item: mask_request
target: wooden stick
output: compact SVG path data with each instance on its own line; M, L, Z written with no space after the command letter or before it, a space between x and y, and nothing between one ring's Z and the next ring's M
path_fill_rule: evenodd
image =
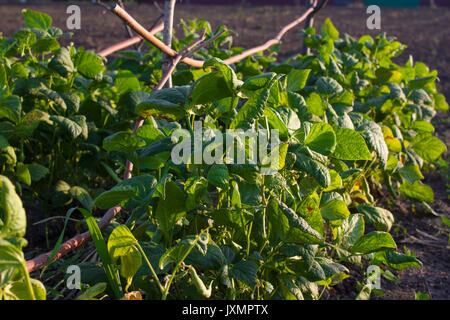
M305 23L304 29L306 29L314 26L314 17L313 15L309 15L306 20ZM307 55L311 53L310 48L303 44L302 49L301 51L302 55ZM317 5L318 0L308 0L307 3L307 8L314 7L318 6Z
M116 5L111 10L121 18L125 20L130 26L133 29L144 38L152 43L163 52L167 54L172 57L177 57L177 52L171 48L166 46L164 43L148 31L124 10L120 6ZM181 61L192 66L199 68L203 67L203 61L196 60L191 58L185 58L181 60Z
M306 18L315 14L329 1L327 0L322 0L320 4L315 7L312 7L306 10L303 15L289 24L282 28L275 38L269 40L264 44L245 51L239 54L223 61L228 64L233 64L243 60L247 57L266 50L272 46L279 43L284 35L290 30L305 20ZM170 56L174 57L178 54L173 49L167 46L161 41L152 35L121 7L116 5L112 9L113 12L128 23L134 30L153 44L163 52ZM204 61L189 58L185 58L180 61L197 68L203 67Z
M103 50L98 53L96 53L100 56L105 57L110 55L116 52L124 49L142 41L142 37L140 36L135 36L135 37L119 43ZM150 33L154 35L162 31L164 27L162 23L161 23L149 31Z
M91 239L91 235L89 231L83 233L78 235L63 243L60 247L52 262L57 260L75 248L80 246L87 242ZM53 251L42 254L26 262L26 266L29 273L42 268L45 266ZM98 224L99 228L102 230L108 226L110 222L119 211L120 213L121 207L119 206L115 206L107 211L101 219Z
M175 7L176 0L165 0L164 20L163 41L166 46L171 47L172 45L173 22ZM171 62L171 57L163 52L162 63L162 74L165 75L170 74L165 85L167 87L172 87L172 80L171 73L167 72L170 68Z
M127 34L130 39L133 38L133 34L131 28L124 22L125 27ZM125 9L125 7L122 0L118 0L119 5ZM135 44L133 44L135 50L138 51L138 46Z

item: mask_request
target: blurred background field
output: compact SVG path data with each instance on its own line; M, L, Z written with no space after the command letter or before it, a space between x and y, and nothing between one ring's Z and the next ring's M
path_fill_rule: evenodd
M390 36L394 36L409 47L399 59L405 61L411 53L416 60L425 62L431 68L439 70L440 88L446 97L450 98L450 29L447 24L450 19L450 8L444 7L397 8L383 7L381 13L381 30L368 30L366 26L367 15L362 2L356 1L360 5L342 6L327 6L317 17L315 26L320 26L326 17L330 17L337 29L356 37L366 34L376 35L384 31ZM204 19L209 21L213 29L223 24L235 32L234 39L236 45L248 48L255 46L276 35L279 29L300 15L304 11L304 6L286 5L249 5L250 1L243 5L241 0L234 1L228 0L220 3L233 2L233 5L201 5L193 4L197 0L191 0L191 5L184 0L176 6L175 18L177 35L181 35L180 19ZM77 4L81 7L81 30L73 30L74 34L72 41L87 48L98 51L127 38L127 34L120 19L102 8L87 1L83 2L50 1L29 1L25 4L20 4L18 0L0 2L0 32L9 37L16 30L24 26L21 10L26 7L35 10L46 12L52 16L55 25L67 31L66 22L67 17L66 10L68 3ZM127 9L137 20L147 26L151 25L160 14L152 2L142 3L124 1ZM302 45L302 40L298 31L290 31L283 40L280 49L281 59L298 53ZM266 0L262 3L295 3L295 0Z

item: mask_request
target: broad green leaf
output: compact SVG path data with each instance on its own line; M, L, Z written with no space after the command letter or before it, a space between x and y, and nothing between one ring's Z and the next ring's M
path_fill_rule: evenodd
M125 201L131 198L135 193L135 189L130 186L117 186L113 188L100 194L94 201L94 205L100 208L104 209L108 209L120 204Z
M234 71L230 66L226 64L221 60L217 58L214 57L209 59L204 62L203 67L204 70L209 67L213 67L217 69L224 77L226 81L228 89L231 92L235 92L233 91L237 89L237 87L241 85L241 81L239 80L238 79Z
M0 175L0 208L2 212L0 223L0 238L18 237L22 237L25 235L26 227L26 214L20 198L17 194L14 186L7 177Z
M321 96L314 92L313 91L306 99L307 112L308 112L320 117L324 115L324 110L325 110L323 102Z
M304 141L304 144L312 150L324 155L328 155L333 151L336 144L336 136L332 128L329 124L325 123L315 123L311 128Z
M227 189L229 176L227 166L224 164L213 164L211 168L209 169L207 178L209 183L211 183L213 186L218 187L222 189Z
M140 86L139 81L136 77L131 71L127 70L119 70L119 71L114 81L114 84L118 91L118 94L121 95L131 91L136 91L140 89Z
M178 86L169 88L165 88L155 91L152 92L149 97L152 99L165 100L173 103L182 105L187 104L188 100L188 97L191 93L191 86L187 85L185 86Z
M166 268L169 264L178 264L186 255L187 254L190 247L184 243L177 245L168 249L160 258L159 263L159 268L162 269Z
M16 124L19 122L20 113L21 109L21 101L19 97L14 95L7 97L3 99L0 98L0 118L5 118Z
M317 80L315 85L319 93L328 96L335 94L339 94L343 92L343 88L342 87L337 81L332 78L328 77L321 77Z
M312 159L308 156L302 153L295 153L296 159L294 166L295 169L303 171L314 177L317 181L322 187L326 188L330 185L331 179L329 171L326 166L319 162Z
M76 138L83 133L83 129L82 126L75 121L71 119L67 118L63 116L52 116L51 115L50 120L54 121L63 127L74 140Z
M93 205L93 201L88 192L83 188L79 186L74 186L70 188L69 193L72 197L77 199L87 210L91 209Z
M177 221L181 219L186 213L186 203L185 199L186 197L183 191L177 186L175 182L170 181L165 184L165 196L159 200L158 205L156 211L156 218L158 222L158 226L161 231L166 232L171 231Z
M139 138L143 139L148 144L150 144L161 139L165 137L165 135L158 129L149 125L143 125L137 130L136 135Z
M281 211L285 214L288 219L290 227L289 239L293 241L303 241L306 243L323 243L323 237L307 223L307 221L298 215L290 208L282 202L278 201L279 207Z
M278 107L276 110L279 116L279 117L285 125L288 130L289 134L291 134L296 130L297 130L301 127L301 123L299 118L297 114L293 109L285 107ZM266 110L268 109L267 107Z
M32 181L35 182L40 180L46 176L49 172L49 169L41 165L36 163L32 163L27 165L31 178Z
M429 134L420 134L414 138L412 142L412 147L417 154L422 158L427 161L436 161L447 149L446 145L442 141L435 137Z
M332 191L338 189L340 189L342 186L343 185L341 176L337 172L333 170L329 170L330 176L330 182L329 186L325 189L323 190L326 192Z
M101 72L105 70L102 59L94 53L85 51L77 53L75 57L75 65L78 72L84 76L89 79L95 79Z
M120 225L112 231L110 236L108 240L107 246L109 254L114 262L120 257L125 256L131 252L133 248L137 241L126 225Z
M387 249L396 249L396 245L392 237L389 233L380 231L374 231L365 235L358 239L351 249L351 252L356 253L366 254L377 251Z
M133 133L126 131L121 131L109 136L103 140L103 148L108 151L116 151L129 152L133 152L142 147L146 145L145 141L137 137Z
M422 174L418 165L408 165L399 169L400 176L404 179L408 181L409 183L413 184L415 181L424 179L424 177Z
M296 277L291 275L288 276L284 275L281 279L280 283L280 287L279 287L283 293L285 299L288 300L305 300L302 291L298 286L296 282Z
M229 269L229 276L235 279L245 283L248 285L252 288L254 288L256 284L258 267L254 262L250 261L240 261L234 265L230 268Z
M270 241L283 240L287 238L290 226L289 225L289 221L285 214L279 209L278 201L272 199L268 204L266 210L268 224L267 229Z
M301 90L305 87L306 83L306 82L311 71L310 69L299 70L293 69L287 76L287 85L286 90L289 91L296 92Z
M280 139L284 141L288 140L289 136L289 131L286 125L281 118L281 117L277 111L269 107L266 107L264 111L264 119L261 119L259 122L265 126L265 119L268 122L270 129L278 130Z
M209 103L220 100L227 97L233 96L234 92L230 90L228 82L228 78L227 80L222 73L217 72L213 72L205 75L196 81L193 86L192 93L192 104L204 104Z
M432 102L431 98L430 97L426 91L422 89L417 89L419 90L415 90L410 94L409 99L413 101L414 103L419 105L424 104L431 104Z
M383 133L379 125L372 121L363 119L360 124L356 127L356 131L362 131L361 135L363 136L366 141L369 148L375 151L384 169L386 167L389 151L385 141Z
M383 132L385 142L389 150L396 153L400 153L402 150L402 145L399 139L395 138L390 128L383 125L382 130L382 134Z
M434 76L426 76L428 77L417 78L413 80L409 81L409 88L412 90L420 89L425 87L427 84L434 83L436 79L436 77Z
M248 78L241 87L240 90L249 90L254 91L262 88L266 86L276 75L276 74L272 72L273 73L266 73Z
M41 54L46 53L55 52L60 49L60 45L57 39L51 38L42 38L44 39L39 39L33 46L34 51L37 53Z
M449 110L449 106L447 102L446 101L445 96L442 94L436 94L435 97L435 109L437 110L441 110L445 112L446 112Z
M48 15L44 13L38 12L31 10L27 9L23 9L22 12L27 27L30 28L35 28L47 31L51 26L52 22L52 18Z
M123 209L128 209L136 207L148 200L151 195L153 190L157 183L157 181L155 177L151 175L147 174L141 174L141 175L130 178L119 182L116 187L130 187L134 189L134 193L132 197L127 201L122 203Z
M434 201L434 194L432 188L424 184L417 180L412 185L410 182L406 181L405 180L399 189L400 193L408 197L416 200L423 201L431 203Z
M14 245L8 241L1 237L0 238L0 270L2 270L2 274L7 269L15 270L19 268L23 267L24 263L25 263L24 256L22 251L19 247ZM13 271L9 275L13 276Z
M430 123L426 121L418 120L419 121L415 121L413 125L413 129L417 131L419 133L426 133L430 134L434 133L435 130L433 125Z
M181 104L176 103L166 100L154 98L148 98L137 105L135 109L135 113L144 118L146 118L149 116L153 116L157 118L167 119L172 121L179 120L185 117L186 111Z
M245 103L241 108L237 114L233 119L230 125L230 129L234 129L238 128L249 129L255 120L263 116L270 93L272 87L278 80L280 76L277 76L270 80L265 87L256 91Z
M266 156L265 156L261 162L261 173L268 175L274 174L280 170L284 169L286 156L289 144L287 143L283 143L278 145Z
M363 137L357 132L350 129L344 128L338 128L336 132L336 146L334 151L332 157L343 160L371 160L372 158L365 141Z
M339 38L339 31L335 28L330 19L331 18L326 18L322 26L321 27L320 31L323 37L328 37L333 40L338 40Z
M16 166L16 174L18 179L22 182L28 185L28 186L31 185L31 178L30 173L28 169L27 165L24 164L20 162L18 162Z
M394 217L391 212L383 208L379 207L372 206L368 204L361 204L356 207L356 210L364 215L364 219L367 223L371 224L376 227L377 230L382 231L389 232L394 222Z
M61 76L66 77L71 73L75 71L75 67L71 58L69 50L66 48L61 48L50 61L48 64L48 67L54 70L60 74Z
M350 215L350 211L348 210L347 206L344 201L340 200L333 200L328 202L320 209L323 217L328 220L338 220L345 219Z
M385 255L385 264L390 267L396 270L402 270L408 268L419 268L423 266L422 262L413 256L406 254L400 253L393 250L386 250Z
M378 69L377 69L375 73L376 76L378 80L382 83L399 83L401 82L403 78L403 74L397 70L389 69L382 67Z
M344 243L349 247L354 245L358 239L362 237L364 234L365 225L363 215L359 214L351 214L347 219L343 221L342 227L342 231L341 235Z

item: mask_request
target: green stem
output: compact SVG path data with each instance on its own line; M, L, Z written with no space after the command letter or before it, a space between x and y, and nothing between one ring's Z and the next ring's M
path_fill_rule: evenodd
M144 258L151 271L153 276L155 279L160 290L163 295L164 293L164 288L161 284L157 275L153 268L144 251L138 242L136 242L136 245L139 250Z
M36 298L34 292L29 275L27 270L26 265L27 264L23 263L22 262L21 267L25 276L25 284L26 282L27 289L30 295L31 299L32 300L36 300Z
M166 300L173 280L175 277L175 275L178 271L181 265L190 253L196 244L198 240L198 237L197 237L193 244L190 247L186 253L183 257L177 264L172 273L168 282L165 287L165 289L162 296L162 300Z
M319 301L322 296L324 292L327 287L328 286L324 286L324 288L323 288L321 293L320 294L318 298Z
M250 247L251 243L251 239L250 241L251 235L253 222L254 221L250 222L248 230L247 239L247 258L249 255Z

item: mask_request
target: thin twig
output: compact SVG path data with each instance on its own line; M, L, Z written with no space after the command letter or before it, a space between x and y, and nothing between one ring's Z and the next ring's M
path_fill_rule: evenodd
M111 8L100 0L94 0L93 3L101 6L108 10L112 9Z
M159 5L156 0L155 2L154 0L153 4L159 12L163 15L164 15L164 11Z
M32 224L35 225L36 225L44 223L51 220L60 219L64 219L67 217L63 216L55 216L51 217L38 221ZM77 219L72 218L68 218L68 220L76 222L82 221Z

